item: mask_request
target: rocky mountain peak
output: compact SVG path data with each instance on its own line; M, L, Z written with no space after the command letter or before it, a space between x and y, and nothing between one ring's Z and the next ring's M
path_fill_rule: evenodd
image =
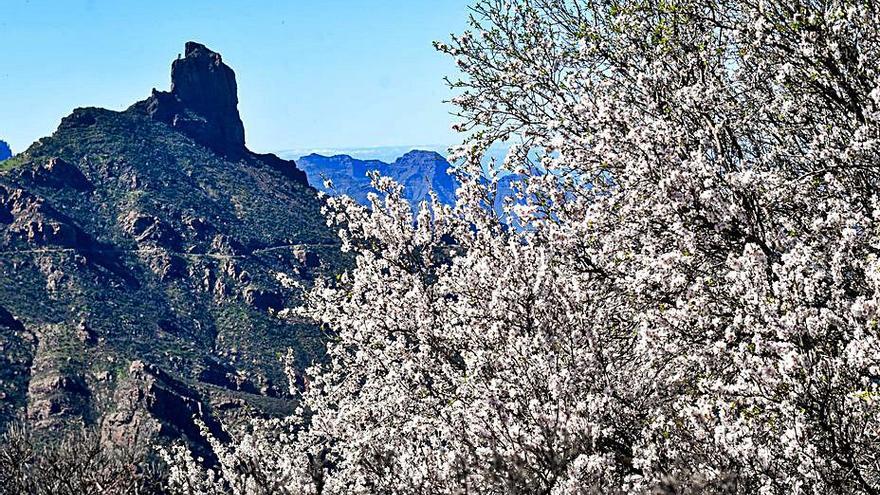
M138 104L154 119L167 123L199 143L223 155L237 157L245 152L244 127L238 111L237 85L234 71L224 63L220 54L199 43L189 41L185 46L185 55L172 62L171 81L171 92L154 91L150 98Z
M256 411L268 415L288 414L287 378L277 356L293 348L297 369L303 369L323 354L323 335L311 322L278 318L276 310L296 304L302 293L277 276L281 274L307 288L315 279L332 278L347 260L339 251L336 236L324 223L320 198L293 161L247 150L237 104L235 75L218 54L197 43L190 43L172 65L172 88L156 92L124 111L78 107L55 130L0 167L0 350L0 432L19 419L48 435L81 424L99 427L104 440L122 444L130 439L184 439L198 444L200 435L192 416L207 424L221 419L230 425Z
M409 151L397 159L397 161L404 161L412 159L428 159L441 161L445 162L446 161L445 157L436 151L428 150L413 149Z
M244 147L244 131L237 107L238 103L236 78L233 70L223 62L220 54L212 51L199 43L187 42L185 49L185 57L173 62L171 76L172 80L171 91L186 107L207 118L222 131L229 143Z

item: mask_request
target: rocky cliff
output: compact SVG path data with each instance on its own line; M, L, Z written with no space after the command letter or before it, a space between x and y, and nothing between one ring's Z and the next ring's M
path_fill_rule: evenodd
M138 436L196 439L193 415L212 425L251 413L276 414L286 411L288 387L280 359L290 348L300 370L322 354L323 339L311 323L278 319L274 311L298 303L299 292L280 281L282 273L304 284L337 271L342 264L334 234L323 224L318 197L294 162L250 152L245 146L243 125L238 113L235 75L218 54L197 43L187 43L185 56L172 63L172 90L157 92L123 112L81 107L63 119L56 131L2 165L0 175L0 430L14 417L23 417L42 430L53 431L75 423L102 425L106 440L123 442Z
M237 84L233 70L222 61L221 55L210 50L203 45L189 41L185 47L185 58L179 58L172 63L170 92L154 90L148 99L135 105L154 119L165 123L203 145L219 153L233 157L239 156L246 150L244 128L238 112Z

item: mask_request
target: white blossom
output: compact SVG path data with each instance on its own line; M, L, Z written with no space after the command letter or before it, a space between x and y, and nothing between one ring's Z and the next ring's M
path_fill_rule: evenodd
M248 460L282 492L434 494L583 493L878 493L880 489L880 330L878 324L880 225L878 221L880 10L865 2L708 1L590 2L578 0L485 0L475 5L472 30L437 48L456 58L465 75L456 83L457 128L470 136L452 155L465 161L455 208L429 201L414 216L398 185L374 176L379 192L367 209L344 197L328 198L328 217L357 261L343 282L317 282L299 312L330 329L326 361L310 368L299 414L271 427L260 426L231 446L220 446L220 469L206 472L179 450L172 461L182 487L194 479L195 493L256 491ZM479 160L491 142L522 140L504 164L522 175L523 186L501 219L491 210L498 181L484 181ZM527 150L554 152L531 163Z

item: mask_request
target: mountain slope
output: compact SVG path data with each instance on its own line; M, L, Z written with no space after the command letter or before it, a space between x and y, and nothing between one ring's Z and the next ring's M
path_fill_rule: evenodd
M323 352L319 331L310 323L285 321L272 316L270 312L295 303L299 294L278 281L281 272L305 282L341 267L335 235L323 224L318 197L294 162L247 151L236 105L234 74L217 54L196 43L187 43L186 57L174 63L171 92L157 92L123 112L81 107L62 120L56 132L4 164L6 171L0 174L0 343L6 363L0 363L0 429L14 414L24 414L33 424L50 430L77 422L101 424L107 439L124 442L135 434L196 440L192 414L202 416L209 426L251 411L278 413L286 407L287 384L280 358L290 347L300 370Z
M328 193L349 195L362 204L367 204L367 194L374 191L366 174L372 170L378 171L381 175L391 177L404 186L404 194L414 206L429 198L429 191L434 191L442 203L453 204L455 200L456 181L448 172L450 165L441 154L431 151L412 150L391 163L374 160L359 160L347 155L326 156L312 154L299 158L298 164L306 173L311 184L318 189ZM323 178L330 179L333 185L332 190L324 187Z

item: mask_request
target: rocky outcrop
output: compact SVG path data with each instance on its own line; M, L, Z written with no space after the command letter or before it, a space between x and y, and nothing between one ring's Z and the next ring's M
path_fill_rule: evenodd
M76 228L68 223L52 208L46 204L44 200L35 196L24 190L11 188L0 185L0 223L10 224L8 231L10 236L24 241L33 246L44 246L51 245L63 247L72 247L76 245L79 238L79 234Z
M31 365L33 357L35 344L34 336L28 332L23 324L18 320L6 309L0 306L0 433L5 429L6 420L14 416L17 410L24 408L26 404Z
M140 104L152 118L170 125L199 143L219 153L233 157L245 154L245 143L244 128L238 110L237 86L234 71L222 61L221 55L198 43L187 42L184 57L173 62L171 92L154 91L150 98Z
M0 184L0 220L4 223L11 224L15 220L26 216L31 217L42 214L47 212L44 202L35 196L20 188L5 187Z
M86 108L76 108L70 115L63 118L59 126L59 130L71 130L91 127L97 123L97 119L95 115Z
M172 249L178 249L180 242L180 237L170 225L156 217L134 211L130 211L122 219L123 230L140 244L145 245L166 247Z
M238 256L244 253L245 249L241 244L229 235L222 234L218 234L212 240L210 248L210 252L216 254L226 256Z
M320 267L321 264L319 255L315 252L310 250L303 246L298 246L293 249L293 254L296 260L303 266L307 268L315 268Z
M261 162L280 172L289 179L304 184L308 184L308 179L306 173L298 167L294 161L290 160L285 160L273 154L254 154Z
M1 306L0 307L0 326L8 328L12 330L19 331L23 331L24 327L10 312Z
M43 186L60 188L61 187L70 187L79 191L89 191L92 187L88 180L77 167L57 157L52 157L44 163L39 164L38 166L22 173L29 175L35 183Z
M180 257L179 251L181 246L182 238L172 226L156 217L135 211L130 211L120 220L123 231L138 243L138 255L161 281L167 281L183 275L185 271L185 263Z
M205 359L204 368L199 375L199 380L208 383L222 387L226 389L251 393L260 393L253 381L228 364L223 363L215 358Z
M76 331L72 325L60 324L49 324L39 329L37 333L38 343L31 370L31 377L28 389L27 418L35 428L43 430L61 429L71 424L72 419L84 425L91 420L92 414L91 391L87 384L83 371L82 353L77 353L77 357L60 355L56 349L76 347L82 344L77 342Z
M146 261L151 271L157 276L159 280L165 282L182 276L185 272L185 262L176 254L160 249L150 253L142 253L140 257Z
M91 346L96 344L98 340L97 336L93 329L89 326L85 320L80 320L75 329L77 338L81 343L86 345Z
M75 374L57 374L53 373L31 382L28 391L29 401L27 413L28 418L37 429L48 429L57 428L67 424L74 417L81 418L85 416L90 392L83 377Z
M258 154L250 152L245 145L244 128L238 110L237 84L234 71L222 61L221 55L196 42L187 42L184 55L173 62L171 75L172 83L170 92L154 90L149 98L136 104L131 108L145 113L153 119L162 122L216 152L233 159L237 159L248 156L256 159L258 163L278 171L289 179L307 185L307 175L295 165L294 161L282 159L273 154Z
M172 64L172 81L171 92L188 109L205 118L208 123L203 134L212 143L232 151L243 149L245 144L244 128L238 112L237 84L233 70L223 63L221 55L196 42L188 42L185 46L185 56Z
M183 223L197 240L202 240L206 239L208 235L216 230L208 221L203 218L188 216L183 217Z
M60 222L37 220L24 224L19 232L28 243L37 246L47 246L52 245L64 247L74 247L77 243L77 232L75 227Z
M146 439L152 442L185 439L191 446L200 447L206 455L210 450L201 434L198 422L203 423L216 438L226 439L216 419L209 414L199 393L166 373L156 366L137 359L130 364L126 376L117 387L112 400L115 409L106 416L102 424L102 439L118 445L134 445Z
M279 310L284 308L284 300L281 294L277 292L250 286L244 289L242 294L246 303L254 307L265 311L270 310Z

